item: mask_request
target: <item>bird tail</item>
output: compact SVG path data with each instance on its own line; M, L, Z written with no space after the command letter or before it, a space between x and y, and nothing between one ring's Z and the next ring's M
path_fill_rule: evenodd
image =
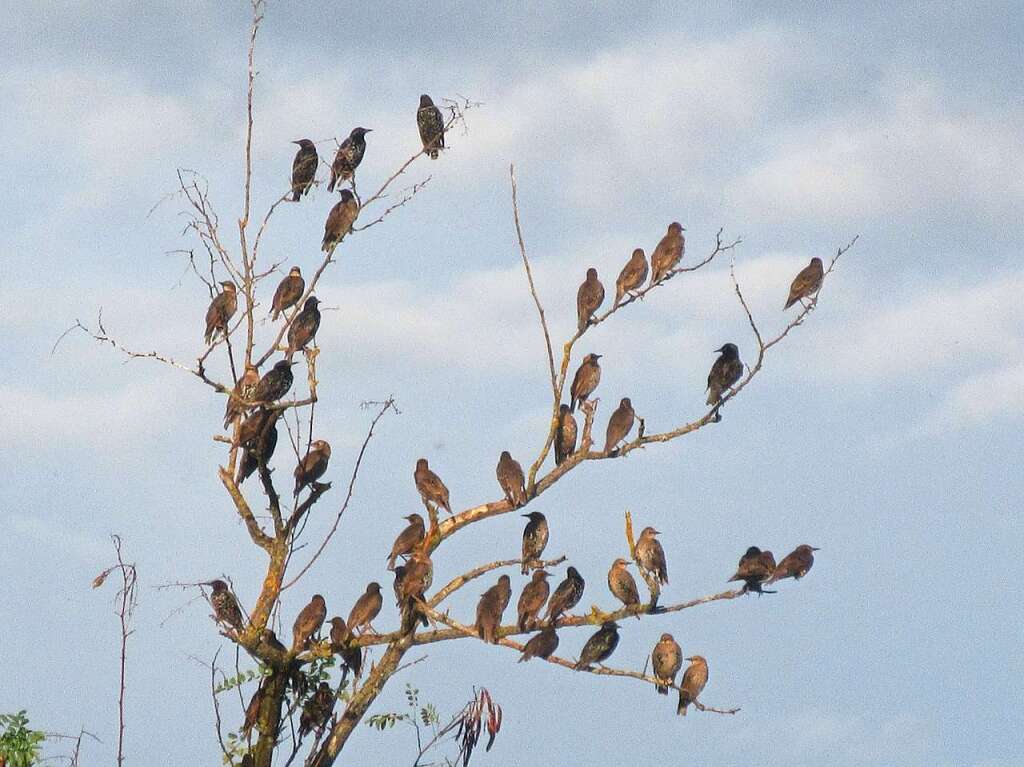
M292 201L295 202L299 202L302 193L300 188L296 188L293 192Z
M657 693L663 695L667 695L669 688L666 686L661 685L657 685L656 687Z
M530 572L530 560L524 559L522 563L521 574L526 575Z
M790 295L784 307L784 310L790 308L798 300L796 296Z
M576 398L572 398L571 401L570 408L570 412L574 412L577 402Z
M388 561L387 570L390 571L394 571L395 567L396 559L396 554L392 554L388 557Z
M686 716L687 712L687 708L692 701L688 695L681 693L679 701L677 708L677 714L681 716Z
M436 147L432 147L429 152L430 159L434 160L438 159L439 155L439 151Z
M721 399L721 394L720 390L716 387L711 387L706 403L707 405L711 406L715 405L719 403Z

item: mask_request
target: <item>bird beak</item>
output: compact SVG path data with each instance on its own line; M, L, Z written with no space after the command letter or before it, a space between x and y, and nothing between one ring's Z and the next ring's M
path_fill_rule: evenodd
M298 141L292 141L289 143L297 144L295 145L300 145L300 142Z
M373 132L373 129L365 129L365 131L366 133Z
M605 355L596 354L594 355L595 359L599 359L603 357Z
M690 661L692 662L694 658L692 656L690 657L685 658L685 660Z
M653 532L654 535L660 535L661 533L661 531L655 530Z
M821 550L820 548L816 547L811 547L812 552L813 551L817 551Z

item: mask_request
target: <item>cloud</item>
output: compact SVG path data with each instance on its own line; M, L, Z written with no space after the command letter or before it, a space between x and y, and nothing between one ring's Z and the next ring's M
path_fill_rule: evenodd
M982 372L959 382L946 393L941 404L932 414L926 423L926 430L932 433L940 433L949 429L968 428L983 425L998 418L1018 418L1024 414L1024 364Z

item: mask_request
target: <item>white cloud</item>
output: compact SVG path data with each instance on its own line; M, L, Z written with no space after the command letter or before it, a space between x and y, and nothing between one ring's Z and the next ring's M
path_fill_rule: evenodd
M968 428L982 425L998 418L1012 418L1024 415L1024 364L992 370L973 375L952 387L926 424L928 431L936 433L952 428Z

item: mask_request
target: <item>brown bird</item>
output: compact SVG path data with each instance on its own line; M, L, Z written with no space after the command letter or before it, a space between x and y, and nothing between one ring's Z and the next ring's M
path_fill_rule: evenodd
M237 444L243 447L247 447L254 443L260 436L264 434L264 428L269 426L268 419L276 419L277 415L280 411L270 411L263 407L259 407L248 416L241 424L238 431Z
M417 462L414 476L416 487L424 501L431 503L451 513L448 489L437 475L429 468L427 459L421 457Z
M553 627L556 620L563 614L574 607L581 600L585 587L585 581L574 566L568 566L566 577L557 587L549 600L545 619L549 621L549 625Z
M319 631L326 617L326 605L323 596L315 594L310 601L299 613L293 625L293 639L292 652L304 650L311 637Z
M425 524L421 515L411 514L404 517L410 524L403 529L394 541L388 561L387 569L393 571L398 556L407 557L422 542L425 536Z
M247 363L244 374L238 381L229 396L225 411L224 428L228 429L234 421L251 407L248 403L253 402L253 397L260 379L258 371L252 364Z
M271 317L272 321L276 321L282 312L296 305L305 291L305 282L298 266L293 266L286 277L282 279L275 291L272 301Z
M397 606L401 606L402 602L402 583L407 571L405 564L395 566L394 571L393 589Z
M293 195L292 201L298 202L303 194L307 193L313 184L319 163L319 158L314 144L309 138L291 142L300 147L293 161L291 185Z
M505 495L506 500L515 508L525 505L527 501L525 486L525 477L521 465L513 459L508 451L502 451L496 469L497 480Z
M765 583L770 584L782 579L789 578L800 579L812 568L814 561L813 552L820 549L803 543L780 561L773 574Z
M595 268L588 268L585 281L580 285L577 295L578 331L581 332L588 326L593 315L603 302L605 295L605 289L599 279Z
M327 469L331 454L331 448L328 442L324 440L317 440L312 443L309 450L296 467L294 472L295 482L295 495L299 494L304 487L315 484L317 480L323 476Z
M343 619L336 616L330 620L331 628L330 637L332 653L339 654L345 667L353 672L357 678L360 674L362 663L362 650L357 646L352 646L348 643L351 636Z
M549 534L549 527L545 516L539 512L533 512L521 516L530 520L524 529L522 543L522 574L527 574L532 566L539 566L538 561L548 542Z
M656 686L657 693L667 696L670 685L674 684L675 678L682 664L681 648L670 633L663 633L652 651L652 666L655 677L665 684Z
M259 713L264 697L264 689L261 683L250 700L246 708L243 724L241 730L242 734L247 737L253 728L257 724Z
M225 624L239 631L243 630L243 618L237 600L224 581L219 579L209 582L212 590L210 601L213 608L215 617L218 622Z
M771 577L775 569L775 562L771 551L761 551L757 546L750 546L740 560L736 572L728 581L732 582L741 580L745 582L744 590L762 593L761 584Z
M667 567L665 555L662 545L655 537L661 533L652 527L648 526L643 529L640 536L635 545L635 560L642 569L652 574L660 584L668 584Z
M607 621L589 638L582 649L578 660L574 667L577 670L589 669L594 664L600 665L609 658L616 648L619 641L618 626L614 621Z
M591 353L586 356L575 374L570 390L571 397L570 412L574 411L577 403L585 401L596 389L600 381L601 369L598 361L603 355Z
M253 402L270 403L278 400L285 396L294 382L294 376L290 368L296 363L285 360L281 360L261 378L253 393Z
M510 579L507 574L503 574L495 585L488 589L480 598L477 608L476 626L480 638L489 643L497 644L497 631L500 626L503 613L507 607L511 597L511 588Z
M376 582L370 582L367 587L365 593L359 597L350 612L347 625L350 631L354 633L358 630L368 628L373 631L372 620L377 617L382 607L383 601L380 584Z
M685 230L678 222L673 222L668 227L667 232L659 242L651 256L651 275L650 286L656 285L661 282L669 272L677 266L683 257L685 249L685 238L683 234Z
M626 607L638 606L640 602L639 592L634 578L627 568L628 561L619 557L614 562L608 573L607 579L610 592Z
M314 340L321 321L321 315L317 307L320 302L315 296L310 296L306 301L302 310L292 321L289 327L287 337L288 344L286 358L290 360L296 351L304 350L308 344Z
M444 136L445 130L444 122L441 112L434 104L430 96L424 94L420 96L420 101L417 113L417 122L419 133L424 149L431 159L438 159L439 150L445 148L445 140Z
M811 296L819 290L824 276L823 264L821 258L813 257L808 266L803 268L792 282L788 298L784 309L788 309L795 303Z
M695 702L703 690L708 680L708 666L706 660L701 656L693 656L685 659L691 662L684 674L679 690L679 701L677 709L678 714L684 716L689 705Z
M228 323L237 310L237 289L234 283L230 281L223 281L219 284L225 289L214 297L208 308L206 315L206 327L204 336L205 344L210 345L218 333L226 336L228 332Z
M555 459L556 465L560 465L575 452L578 428L577 422L573 416L569 405L561 404L559 411L559 418L554 440Z
M550 586L546 579L549 577L549 573L542 569L538 569L533 572L532 579L524 588L519 599L517 607L518 613L518 626L521 631L526 631L536 626L539 622L539 614L550 594Z
M344 620L340 616L336 616L327 621L331 624L330 637L331 646L333 651L347 643L350 633Z
M550 627L547 627L529 640L524 647L523 652L518 662L528 661L535 657L543 659L549 658L555 651L559 644L559 639L554 629Z
M288 652L287 648L279 641L274 632L270 629L264 629L261 633L261 638L262 642L275 651L283 654Z
M616 281L616 293L613 308L618 306L626 294L638 289L642 286L648 275L648 263L643 249L637 248L633 252L631 257L620 273Z
M325 224L325 232L322 244L322 251L330 253L350 230L359 213L359 205L350 189L342 189L340 193L341 198L330 211Z
M706 405L716 405L720 403L723 393L734 385L741 378L743 371L743 364L739 358L737 345L730 343L726 343L716 351L721 354L715 361L709 374L707 384L708 395Z
M634 424L635 418L635 413L632 407L630 398L621 398L619 407L612 414L607 425L606 436L605 452L609 453L628 435Z
M331 176L327 191L333 192L337 181L345 181L353 177L354 172L361 162L365 153L366 148L365 135L372 130L358 127L352 130L347 138L343 140L337 151L331 167Z
M305 704L300 719L299 737L303 737L312 731L321 729L326 723L333 709L335 697L330 685L326 682L320 682L318 688Z
M278 440L277 421L283 411L263 411L265 415L260 424L260 429L256 437L244 446L235 481L236 485L240 485L262 465L266 466L274 454ZM256 417L250 415L250 419Z
M396 567L396 577L398 594L402 615L402 630L406 632L410 631L418 619L424 627L428 625L427 617L416 606L416 600L423 600L425 593L432 585L433 571L432 561L427 554L417 549L412 554L406 565L401 567ZM400 575L399 571L404 567L404 573Z

